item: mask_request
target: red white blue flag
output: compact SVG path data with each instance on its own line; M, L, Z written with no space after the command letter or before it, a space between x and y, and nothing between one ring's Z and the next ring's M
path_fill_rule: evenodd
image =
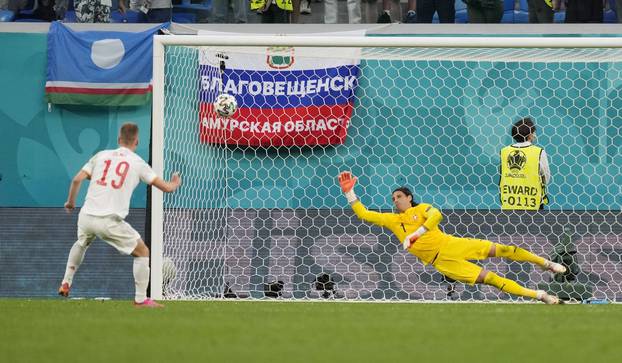
M199 68L200 86L199 99L200 139L205 143L257 146L296 146L342 144L346 140L348 124L352 115L359 73L359 49L332 50L327 54L319 54L318 49L286 47L265 47L229 51L225 50L201 49L199 56ZM231 118L220 117L213 111L213 101L221 92L235 96L239 108Z

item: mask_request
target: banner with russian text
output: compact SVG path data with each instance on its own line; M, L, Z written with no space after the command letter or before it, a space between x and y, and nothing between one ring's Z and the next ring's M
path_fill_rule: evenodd
M203 143L255 146L301 146L341 144L345 142L349 122L352 115L359 72L359 49L332 50L327 54L318 54L318 49L286 47L267 47L259 50L255 48L228 50L201 49L199 56L200 88L199 97L200 138ZM231 118L220 117L213 111L213 101L221 92L235 96L239 108Z

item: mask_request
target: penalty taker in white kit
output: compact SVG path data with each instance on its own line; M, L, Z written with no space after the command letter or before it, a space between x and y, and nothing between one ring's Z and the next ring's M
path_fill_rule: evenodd
M460 238L443 233L438 226L443 217L439 210L429 204L415 203L412 192L404 187L395 189L392 194L392 201L398 213L384 213L369 211L358 199L354 192L353 188L357 180L350 172L341 172L338 179L342 190L356 215L361 219L388 229L402 242L403 248L420 259L425 265L429 264L446 277L469 284L482 283L495 287L503 292L539 300L548 304L560 304L560 299L542 290L535 290L523 287L516 282L498 275L471 262L471 260L481 260L492 257L503 257L514 261L529 262L555 273L563 273L567 269L562 265L545 259L517 246L509 246L485 240L469 238Z
M126 122L120 129L118 140L119 148L112 150L104 150L99 152L90 159L75 176L71 182L67 202L63 205L69 213L75 208L75 200L84 179L91 179L84 204L79 213L77 233L78 239L73 245L69 253L65 274L58 292L60 296L68 297L74 276L84 258L86 250L97 236L124 254L134 256L133 272L135 283L135 295L134 304L138 307L163 307L146 296L150 272L149 261L150 251L140 236L124 219L128 215L131 196L140 181L153 186L164 192L174 192L181 184L181 177L174 172L170 181L165 181L158 177L148 164L135 153L138 142L138 125Z

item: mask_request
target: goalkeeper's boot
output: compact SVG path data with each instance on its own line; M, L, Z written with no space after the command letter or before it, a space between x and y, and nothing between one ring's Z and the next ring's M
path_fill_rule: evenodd
M70 292L70 285L66 282L64 283L62 283L62 284L58 290L58 294L61 296L66 297L68 297Z
M554 273L554 274L565 273L567 270L567 268L561 264L550 261L546 261L544 268Z
M538 290L537 293L537 299L545 303L546 304L562 304L563 302L557 297L553 295L549 294L543 290Z
M147 298L142 302L140 303L134 302L134 306L138 308L162 308L165 306L161 304L160 304L153 300L149 298Z

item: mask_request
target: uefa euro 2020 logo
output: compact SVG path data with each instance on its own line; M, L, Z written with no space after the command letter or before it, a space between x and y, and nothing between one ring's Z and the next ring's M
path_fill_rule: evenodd
M510 153L507 158L507 164L509 168L512 172L517 172L521 171L524 166L526 162L526 155L520 150L515 150L511 152Z

